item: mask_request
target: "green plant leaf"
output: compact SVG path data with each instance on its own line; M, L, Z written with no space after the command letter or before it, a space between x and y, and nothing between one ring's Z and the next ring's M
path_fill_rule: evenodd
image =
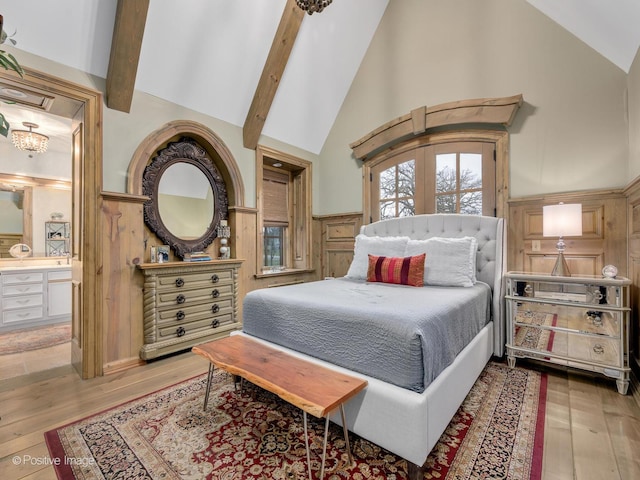
M23 70L13 55L3 50L0 50L0 65L7 70L11 70L17 72L22 78L24 74Z
M2 113L0 113L0 135L3 135L4 137L8 137L9 128L10 128L9 124Z

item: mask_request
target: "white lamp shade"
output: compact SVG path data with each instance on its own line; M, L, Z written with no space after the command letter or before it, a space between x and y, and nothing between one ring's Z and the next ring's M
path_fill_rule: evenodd
M555 237L578 236L582 236L582 208L581 204L564 204L560 204L543 206L543 236L548 237Z

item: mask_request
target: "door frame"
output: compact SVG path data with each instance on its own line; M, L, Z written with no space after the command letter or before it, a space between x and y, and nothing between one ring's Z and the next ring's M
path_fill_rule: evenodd
M74 236L79 235L79 248L73 254L72 283L77 292L77 301L73 305L73 315L77 320L78 330L72 333L72 352L71 361L81 378L86 379L102 375L102 359L103 353L101 309L100 305L102 296L100 268L101 250L101 241L99 215L99 201L102 184L102 127L103 101L101 92L24 66L24 78L10 71L0 70L0 79L4 82L11 83L44 93L56 98L62 97L80 104L80 109L84 109L81 119L83 124L80 184L73 187L80 189L80 201L72 206L73 211L72 216L78 219L81 227L79 232L74 232Z

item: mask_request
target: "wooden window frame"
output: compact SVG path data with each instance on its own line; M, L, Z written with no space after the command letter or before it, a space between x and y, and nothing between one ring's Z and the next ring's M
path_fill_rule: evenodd
M508 207L508 181L509 177L508 164L508 149L509 135L507 131L487 130L477 130L454 130L443 132L424 134L394 145L365 160L363 164L363 218L366 223L373 221L378 204L374 202L375 194L372 192L373 188L374 168L394 157L431 145L458 142L474 142L493 143L495 147L495 217L505 217Z
M256 254L257 276L284 274L294 271L308 271L312 269L312 163L294 156L263 146L257 146L256 151L256 205L257 209L256 248ZM289 211L290 215L285 248L286 262L286 268L281 271L266 273L263 264L264 242L263 227L264 223L263 210L263 181L265 168L289 172L290 177L289 190ZM282 164L279 168L273 167L274 162Z

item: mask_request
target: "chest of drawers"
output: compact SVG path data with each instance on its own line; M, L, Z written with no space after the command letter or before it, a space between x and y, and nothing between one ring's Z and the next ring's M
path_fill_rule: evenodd
M238 272L241 263L237 259L207 262L172 262L160 264L143 264L138 266L144 274L144 344L140 351L140 357L146 360L170 353L187 349L197 344L227 335L231 331L240 327L237 314L238 308Z
M510 365L514 367L516 358L523 357L596 372L616 379L618 392L625 395L628 388L630 371L629 362L630 280L622 277L613 278L593 277L566 277L510 272L506 274L507 286L507 357Z

